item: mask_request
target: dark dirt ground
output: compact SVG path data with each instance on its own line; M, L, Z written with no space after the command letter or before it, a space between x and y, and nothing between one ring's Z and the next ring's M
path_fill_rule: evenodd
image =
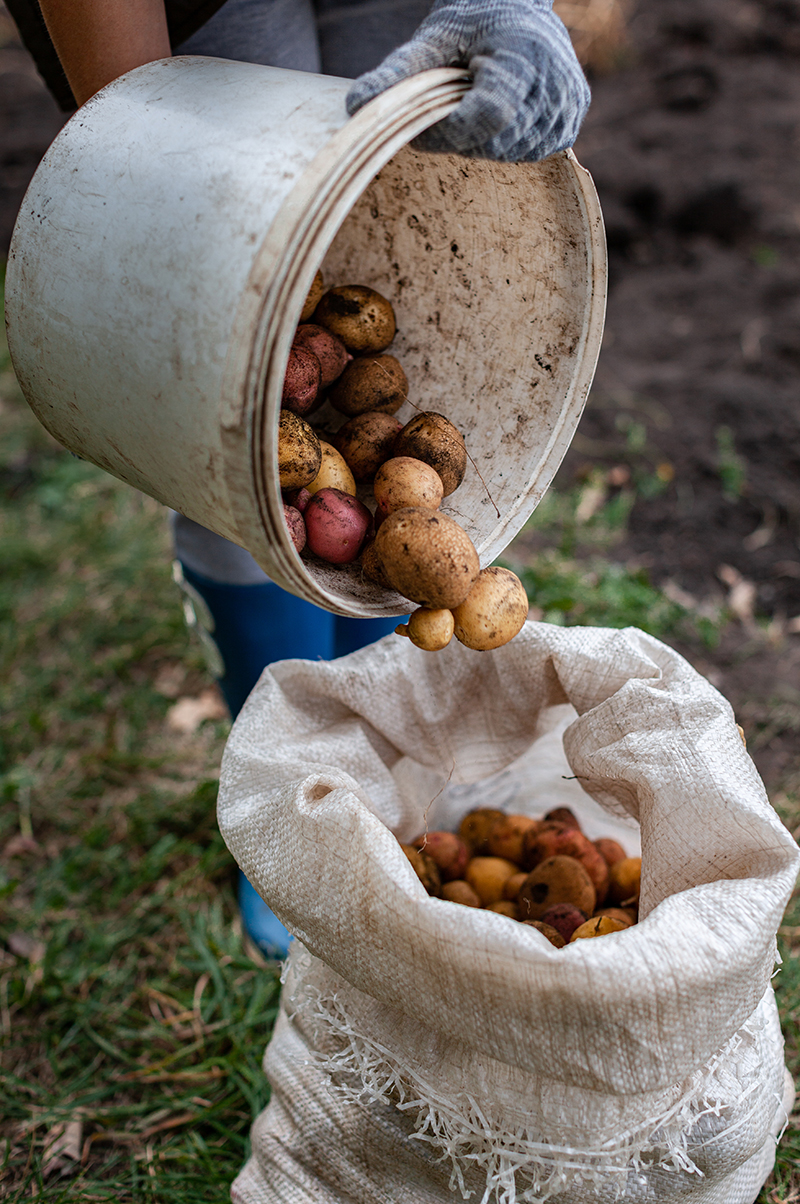
M639 490L625 541L613 555L648 568L654 581L698 600L727 596L743 614L715 650L682 649L729 697L738 711L760 734L754 757L771 787L795 788L800 782L800 621L800 546L800 0L637 0L630 13L629 42L615 71L593 80L594 102L575 152L595 178L607 221L611 276L607 332L590 404L559 478L563 486L602 470L611 489L624 477L664 481L663 491ZM64 120L15 37L14 27L0 4L0 254L6 249L17 209L36 164ZM768 631L752 622L750 611L773 619Z

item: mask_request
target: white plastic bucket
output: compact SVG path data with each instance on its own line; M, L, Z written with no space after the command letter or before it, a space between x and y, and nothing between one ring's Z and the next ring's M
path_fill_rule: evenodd
M6 290L9 347L24 394L42 423L67 448L249 550L274 581L310 601L343 615L376 616L412 609L411 604L361 579L360 566L335 567L299 558L285 528L275 464L282 381L294 330L315 272L321 265L327 284L365 283L391 299L399 330L391 349L409 375L409 400L397 415L404 422L419 408L441 411L461 429L475 464L443 508L468 530L485 566L510 542L549 485L575 431L592 378L601 339L606 279L602 219L591 179L568 151L535 165L510 165L416 152L408 141L453 109L468 85L459 69L439 69L405 80L348 120L344 107L347 80L194 56L148 64L110 84L71 118L44 158L23 201L10 251ZM325 407L313 421L338 425L344 420Z

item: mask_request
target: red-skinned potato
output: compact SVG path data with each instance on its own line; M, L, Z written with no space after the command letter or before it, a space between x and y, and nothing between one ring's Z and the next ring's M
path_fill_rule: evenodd
M321 371L320 362L315 354L307 348L293 346L290 351L283 386L281 408L301 416L309 414L314 408L320 391Z
M324 389L329 387L342 373L351 357L341 340L325 328L311 323L298 326L293 342L293 348L302 348L314 353L320 364L321 374L320 387Z
M304 514L308 549L323 560L333 564L345 564L354 561L358 556L372 520L369 510L353 496L335 488L323 488L313 495Z
M299 489L289 490L284 495L284 503L294 508L303 514L312 495L305 487Z
M436 830L419 836L412 842L415 847L426 853L436 862L444 882L463 878L470 854L465 842L453 832Z
M306 531L303 516L299 510L292 506L288 505L284 502L284 518L290 535L295 548L298 553L302 552L306 542Z

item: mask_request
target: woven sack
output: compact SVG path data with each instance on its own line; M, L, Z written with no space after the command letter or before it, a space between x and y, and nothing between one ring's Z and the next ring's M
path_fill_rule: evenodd
M296 939L287 965L279 1020L264 1059L273 1097L252 1128L252 1156L231 1189L235 1204L449 1204L461 1198L474 1202L751 1204L774 1163L775 1142L793 1098L770 979L776 962L775 934L798 871L798 849L772 809L725 700L674 651L641 632L528 624L514 641L498 651L477 654L456 644L431 655L394 636L330 664L288 660L266 670L232 730L222 766L219 818L224 837L240 866ZM398 844L428 828L455 827L463 813L481 804L536 815L563 803L576 809L589 836L614 835L643 858L640 923L629 930L556 950L536 931L499 915L428 897Z

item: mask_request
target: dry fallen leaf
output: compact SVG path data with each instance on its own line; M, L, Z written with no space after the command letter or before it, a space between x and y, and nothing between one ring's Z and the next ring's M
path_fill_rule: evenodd
M743 577L741 573L731 565L721 564L717 571L717 576L729 589L727 604L732 613L745 625L752 624L757 595L757 589L755 583Z
M68 1122L57 1124L50 1129L45 1137L42 1172L45 1177L55 1173L67 1174L77 1169L81 1157L82 1137L82 1120L75 1119Z
M192 734L205 720L220 720L225 718L228 712L219 690L215 687L209 687L201 692L196 698L186 697L180 698L167 712L166 720L168 728L175 732L186 735Z

